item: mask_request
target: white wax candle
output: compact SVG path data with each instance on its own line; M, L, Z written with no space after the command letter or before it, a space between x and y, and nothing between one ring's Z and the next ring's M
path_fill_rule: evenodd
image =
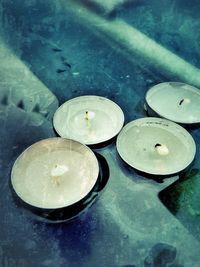
M164 83L161 83L152 87L146 94L146 101L148 106L160 116L178 123L187 124L191 124L200 123L200 90L187 84L175 82L168 82Z
M62 137L73 139L89 145L94 144L100 143L108 140L118 134L122 127L124 122L124 115L120 107L112 101L106 98L97 96L82 96L70 100L64 103L56 112L54 116L53 122L56 132Z
M61 208L73 204L83 198L90 192L97 180L99 171L98 162L93 152L87 147L75 141L59 138L50 138L37 142L24 151L18 158L15 163L12 170L11 177L12 186L19 197L27 203L40 208Z
M138 119L127 124L120 133L117 139L117 149L123 160L133 167L141 171L152 174L161 175L167 175L176 173L186 168L191 163L194 158L196 151L195 143L191 135L182 127L170 121L163 119L149 117L149 118Z

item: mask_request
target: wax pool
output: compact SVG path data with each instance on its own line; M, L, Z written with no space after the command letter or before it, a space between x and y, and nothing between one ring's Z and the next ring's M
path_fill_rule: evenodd
M200 123L200 90L187 84L175 82L164 82L166 83L161 83L150 88L146 95L146 102L148 107L160 116L178 123L187 124L193 124Z
M92 150L76 141L59 138L50 138L37 142L24 151L17 159L12 169L11 178L12 185L17 195L23 200L30 205L42 208L59 208L74 204L75 203L83 198L91 191L97 180L99 171L98 162Z
M62 105L59 108L55 113L53 121L54 127L57 132L61 137L70 138L76 140L85 144L90 145L99 143L104 142L114 137L121 129L123 125L124 121L124 115L120 107L112 101L106 98L97 96L80 96L82 97L77 97L66 102Z
M191 163L195 156L196 148L193 138L184 128L170 121L164 119L148 117L136 120L129 123L124 127L118 136L117 141L117 149L123 160L133 167L141 171L152 174L159 175L167 175L176 173L186 168Z

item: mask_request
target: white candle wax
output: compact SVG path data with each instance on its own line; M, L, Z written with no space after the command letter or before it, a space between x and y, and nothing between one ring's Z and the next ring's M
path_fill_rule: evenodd
M52 181L54 181L56 185L59 185L61 181L61 176L62 176L69 170L67 166L61 165L56 165L51 171Z
M128 123L121 131L117 139L117 149L122 159L131 166L141 171L152 174L161 175L167 175L176 173L186 168L191 163L195 156L196 148L193 138L184 128L168 120L156 118L142 118Z
M70 100L61 105L59 109L55 113L53 121L54 127L58 134L62 137L73 139L89 145L94 144L100 143L108 140L115 136L121 129L123 125L124 121L124 116L122 111L120 107L112 101L106 98L97 96L82 96Z
M167 146L164 144L156 144L155 147L156 150L159 155L164 155L162 156L167 155L169 154L169 150Z
M61 176L67 172L68 171L68 167L66 166L60 165L56 165L51 171L51 175L54 176Z
M194 124L200 122L200 90L187 84L175 82L168 82L164 83L161 83L153 87L147 92L146 97L146 101L149 107L154 111L160 116L178 123L187 124Z
M27 149L19 156L14 165L12 170L11 177L12 186L19 197L27 203L40 208L59 208L68 206L80 200L88 194L96 183L99 171L97 159L92 151L87 147L75 141L59 138L52 138L40 141L34 144Z

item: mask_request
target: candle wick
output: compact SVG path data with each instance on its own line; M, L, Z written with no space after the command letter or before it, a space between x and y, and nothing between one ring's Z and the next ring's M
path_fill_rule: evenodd
M86 126L88 126L89 119L88 115L88 111L86 111L85 114Z
M89 119L88 116L88 111L86 111L85 114L85 119L88 120Z
M158 143L154 146L158 154L164 156L164 155L168 155L169 153L169 151L166 145Z
M179 102L179 106L180 104L181 106L184 101L184 99L183 99Z
M191 102L190 98L186 98L182 99L179 103L179 105L185 104L189 104Z
M155 146L155 148L158 147L163 146L159 143L158 142Z

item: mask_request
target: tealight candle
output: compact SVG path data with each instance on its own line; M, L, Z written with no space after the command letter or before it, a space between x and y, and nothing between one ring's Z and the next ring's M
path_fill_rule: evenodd
M38 142L32 145L23 152L14 163L11 175L11 182L14 190L19 197L26 203L38 208L49 209L56 209L68 206L73 204L84 198L93 188L97 180L99 172L99 166L96 157L91 149L80 143L72 140L57 138L50 138Z
M98 96L81 96L72 99L66 102L58 108L54 116L53 121L54 127L57 132L61 137L73 139L85 144L90 145L101 143L111 139L118 134L122 127L124 122L124 115L121 109L117 104L110 100L106 98Z
M157 114L162 117L173 121L178 123L185 124L195 124L200 123L200 90L194 87L187 84L175 82L165 82L154 86L147 92L146 97L147 109L148 107L152 110Z
M143 172L156 175L168 175L178 173L187 167L193 161L196 151L195 143L192 137L184 128L177 124L166 119L154 118L146 118L138 119L127 124L122 130L118 136L117 141L117 149L122 159L132 167Z

